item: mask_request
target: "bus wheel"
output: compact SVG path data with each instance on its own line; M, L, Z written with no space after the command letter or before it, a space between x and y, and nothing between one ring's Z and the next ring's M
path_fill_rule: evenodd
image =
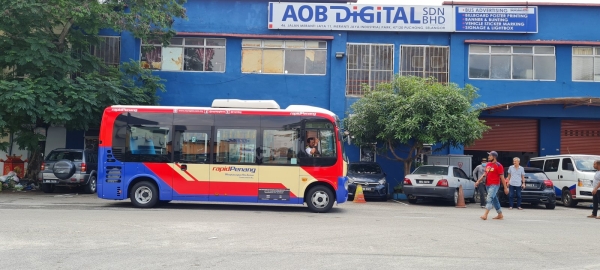
M310 210L314 212L321 213L328 212L332 208L334 203L334 199L332 191L328 188L322 185L318 185L311 188L307 194L306 202Z
M135 184L130 191L130 198L133 205L140 208L149 208L153 207L157 204L159 195L156 186L152 183L148 181L142 181Z

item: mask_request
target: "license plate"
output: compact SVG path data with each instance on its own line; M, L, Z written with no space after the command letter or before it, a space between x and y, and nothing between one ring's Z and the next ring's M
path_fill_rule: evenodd
M433 180L417 180L417 183L420 184L431 184Z
M538 187L537 184L525 184L525 188L537 188Z
M371 191L374 189L372 188L366 187L362 189L365 191Z
M45 180L42 182L47 183L58 183L58 180Z

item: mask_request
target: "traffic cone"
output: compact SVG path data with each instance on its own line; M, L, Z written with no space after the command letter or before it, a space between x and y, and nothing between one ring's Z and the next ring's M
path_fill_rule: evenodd
M353 202L356 203L366 203L366 200L365 200L362 188L362 185L357 185Z
M458 196L458 200L456 206L456 208L466 208L464 197L464 195L462 185L460 185L459 188Z

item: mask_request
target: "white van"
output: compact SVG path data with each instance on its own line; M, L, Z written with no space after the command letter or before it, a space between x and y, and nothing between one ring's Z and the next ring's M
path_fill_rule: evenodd
M547 176L553 181L556 195L562 201L565 206L574 207L581 201L592 201L593 199L591 192L594 175L596 171L593 166L595 160L600 160L600 156L594 155L560 155L531 158L528 166L542 169Z

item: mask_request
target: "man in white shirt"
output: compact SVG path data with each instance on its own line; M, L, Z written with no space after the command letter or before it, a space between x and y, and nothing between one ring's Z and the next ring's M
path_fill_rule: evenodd
M309 137L307 140L307 145L305 149L305 152L311 157L316 157L320 156L320 154L318 150L317 151L318 139L313 137Z
M588 218L593 218L600 219L597 215L598 210L598 206L600 202L600 192L597 191L600 189L600 160L596 160L593 165L594 169L596 169L597 170L595 174L592 186L593 204L593 208L592 215L588 216Z
M509 167L507 180L509 183L509 209L513 210L513 201L515 194L517 197L517 208L522 211L521 204L522 197L521 196L521 192L525 187L525 181L524 174L525 176L524 168L520 166L520 159L516 157L513 160L513 165Z

